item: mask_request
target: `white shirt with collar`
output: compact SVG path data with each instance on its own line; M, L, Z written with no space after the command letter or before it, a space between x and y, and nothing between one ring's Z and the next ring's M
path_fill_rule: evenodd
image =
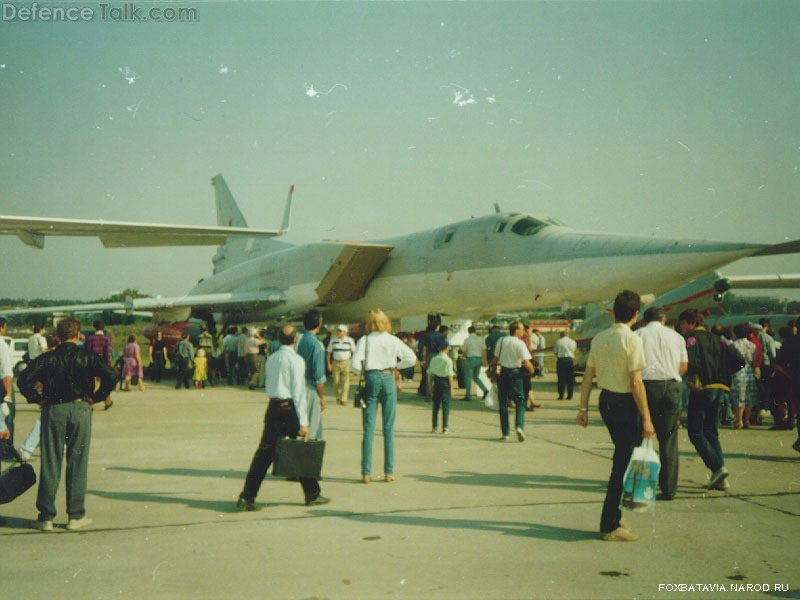
M308 427L308 413L306 401L306 392L305 375L306 367L305 362L291 346L282 345L279 350L270 355L266 362L266 383L265 388L267 396L272 399L292 399L301 427Z
M553 353L559 358L574 358L577 347L577 343L572 339L566 336L558 338L553 347Z
M462 346L462 351L467 358L481 358L486 349L485 339L475 333L471 333Z
M349 336L345 335L343 338L339 339L338 336L332 338L329 343L326 352L332 354L332 360L337 361L350 360L356 349L355 341Z
M495 350L500 366L511 369L520 368L524 360L531 360L532 357L525 343L519 338L508 335L498 340Z
M10 345L0 336L0 381L6 377L13 378L13 374L12 355ZM3 395L3 388L0 386L0 395Z
M635 333L642 339L646 366L642 371L642 380L661 381L670 380L681 381L681 375L679 369L680 363L689 362L684 338L674 330L664 326L658 321L652 321L644 327L638 329Z
M397 337L387 332L373 332L360 338L356 346L356 350L351 360L351 369L357 373L361 373L363 363L366 355L366 366L365 370L406 369L416 364L417 360L415 355L411 349Z
M47 349L47 342L45 337L39 333L34 333L28 340L28 353L31 360L44 353Z

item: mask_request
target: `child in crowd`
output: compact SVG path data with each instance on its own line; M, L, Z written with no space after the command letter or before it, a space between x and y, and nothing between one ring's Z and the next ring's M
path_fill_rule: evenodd
M201 347L197 352L197 354L194 360L195 367L194 376L194 384L196 388L204 388L207 378L207 359L205 350Z
M438 433L438 414L440 406L442 410L442 434L449 434L449 414L450 400L453 394L453 378L455 374L452 360L448 354L449 344L446 340L442 340L437 348L437 354L429 363L427 371L429 389L433 390L433 395L432 433Z

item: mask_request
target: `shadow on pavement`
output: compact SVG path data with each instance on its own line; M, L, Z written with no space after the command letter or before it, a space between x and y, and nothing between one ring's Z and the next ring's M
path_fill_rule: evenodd
M584 491L597 491L606 492L607 480L578 479L557 475L547 475L462 472L458 471L443 477L430 475L412 475L406 476L425 482L447 484L489 486L493 487L546 488L553 488Z
M316 516L336 516L354 521L387 525L394 525L416 527L428 527L499 532L505 535L510 535L560 541L571 542L593 540L598 540L598 533L582 530L525 522L435 518L430 517L376 514L344 514L323 510L313 511Z

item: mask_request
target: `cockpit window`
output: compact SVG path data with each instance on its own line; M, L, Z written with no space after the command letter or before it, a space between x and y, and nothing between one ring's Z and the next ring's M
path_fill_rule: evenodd
M453 239L457 229L453 227L443 228L443 229L439 231L434 240L434 248L441 248L446 246L450 244Z
M516 221L512 226L511 231L517 235L528 236L534 235L547 226L546 223L542 222L530 217L524 217Z
M499 222L495 224L494 231L495 233L499 233L503 232L508 222L504 220Z

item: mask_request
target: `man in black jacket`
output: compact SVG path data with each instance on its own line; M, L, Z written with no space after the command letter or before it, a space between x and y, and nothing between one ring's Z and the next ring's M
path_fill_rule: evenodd
M700 457L711 472L708 489L728 490L729 486L727 479L729 473L724 464L724 458L718 435L719 420L724 393L730 389L732 375L743 363L736 365L741 359L739 355L723 344L719 336L714 335L705 328L704 317L692 308L682 312L679 318L679 324L685 333L688 356L688 368L685 378L690 390L688 412L688 431L689 437Z
M85 498L91 430L92 403L104 401L115 385L115 372L96 354L76 345L80 337L81 322L73 318L66 318L58 323L57 333L62 342L55 350L40 355L19 375L18 388L29 402L42 405L41 440L41 470L36 506L39 511L38 528L44 531L53 531L53 519L56 515L55 498L60 478L64 449L66 444L66 477L68 530L81 529L92 522L85 514ZM95 376L101 381L95 392ZM37 383L42 383L42 391L37 390Z

